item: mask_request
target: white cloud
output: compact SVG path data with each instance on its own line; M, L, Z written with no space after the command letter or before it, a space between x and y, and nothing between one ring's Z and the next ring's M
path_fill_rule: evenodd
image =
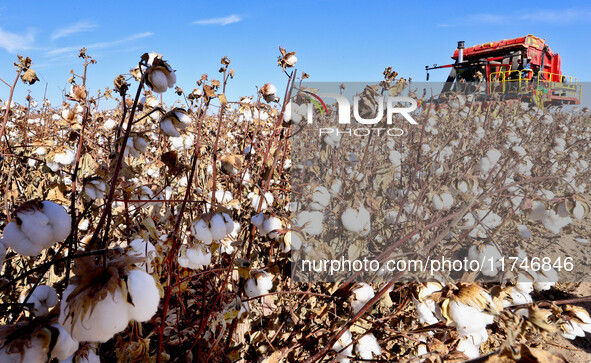
M458 26L491 25L518 24L521 22L534 23L539 23L565 25L571 25L578 23L589 22L591 19L591 10L585 9L561 9L556 10L538 10L531 12L527 12L523 14L503 15L488 13L471 14L466 16L451 23L438 24L439 27L454 27Z
M81 20L74 24L67 27L61 28L56 30L51 36L51 40L54 41L61 38L67 37L71 35L83 32L93 31L97 26L96 24L83 20Z
M193 24L200 25L221 25L223 26L239 22L244 19L240 16L234 14L226 17L214 18L206 19L194 21Z
M85 46L88 50L104 49L112 47L121 44L130 42L139 39L145 38L153 35L155 33L149 32L142 33L138 33L126 38L121 39L107 42L101 42L90 44ZM52 56L58 56L65 53L72 53L76 52L84 46L82 45L80 46L75 46L56 48L48 51L45 55Z
M5 31L0 28L0 47L11 53L21 50L31 49L35 38L33 31L29 30L26 34L21 34L13 33Z

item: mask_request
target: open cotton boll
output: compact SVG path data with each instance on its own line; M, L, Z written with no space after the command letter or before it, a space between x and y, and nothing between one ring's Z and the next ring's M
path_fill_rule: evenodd
M251 223L257 227L257 228L261 229L263 228L263 224L265 220L265 215L262 213L258 213L260 214L253 215L251 218Z
M73 292L76 287L75 285L69 285L65 290L61 301L65 303L60 304L60 312L59 323L71 334L72 338L81 341L99 342L103 343L109 340L116 334L122 331L127 327L129 320L129 311L126 299L121 290L117 289L113 292L107 292L106 297L94 304L94 309L89 311L74 322L70 314L68 300L68 296Z
M365 360L370 360L374 359L374 354L376 358L382 354L382 350L375 336L370 333L360 338L355 348L355 350L360 357Z
M166 118L160 121L160 129L168 136L176 138L180 137L180 134L175 127L171 118Z
M474 245L469 248L468 255L468 260L472 261L476 260L482 263L480 272L484 275L490 277L497 275L501 266L501 261L503 257L497 247L491 244L487 244L479 246Z
M539 201L534 201L531 209L528 215L528 218L534 222L542 220L543 219L546 212L545 206L543 202Z
M399 151L395 150L391 150L389 154L389 159L392 164L396 167L400 166L402 161L402 155Z
M127 276L127 282L128 292L131 298L132 305L129 306L129 313L130 319L140 322L145 322L151 319L156 313L160 299L160 295L155 280L151 275L140 269L132 269Z
M149 75L150 81L150 85L153 91L157 93L165 93L168 88L169 83L168 78L164 70L157 69L152 70Z
M375 295L373 288L369 284L365 283L356 284L356 288L352 290L352 295L353 299L351 305L354 314L358 313L365 304L372 299Z
M48 337L40 336L33 336L27 344L20 349L9 349L9 346L2 346L0 349L0 362L5 363L17 363L40 362L46 362L48 357L49 345L46 341Z
M544 216L542 219L542 223L546 229L555 234L560 233L561 229L566 226L572 223L572 219L569 217L561 217L553 210L546 210Z
M456 350L461 352L465 354L469 359L474 359L480 357L480 354L479 345L474 344L471 339L467 338L469 337L465 337L460 340L460 341L456 349Z
M46 285L40 285L35 288L29 299L28 303L34 303L34 312L36 316L42 316L47 314L50 308L54 307L58 302L58 296L54 288L50 286Z
M76 156L73 150L69 149L66 148L60 152L57 152L54 157L54 161L59 164L66 165L70 165L74 163Z
M56 242L65 240L69 235L71 231L71 222L70 217L65 208L58 204L50 201L42 201L43 206L42 211L47 216L49 220L49 224L52 228L53 238Z
M363 236L365 236L369 234L371 226L370 223L370 216L369 211L362 206L359 206L356 210L350 207L346 209L344 213L341 216L341 220L343 225L346 230L353 232L358 233Z
M85 194L92 200L105 198L104 197L106 192L106 185L104 181L99 179L94 179L96 180L91 180L87 183L85 184L84 189Z
M534 291L543 291L548 290L555 285L558 280L558 272L554 269L550 267L549 271L544 271L544 268L538 271L536 280L533 285Z
M210 264L212 255L208 247L197 244L189 248L182 248L179 252L178 262L180 266L185 267L183 268L197 269Z
M156 251L154 246L151 242L143 240L142 238L132 240L129 245L131 249L128 254L140 257L144 257L146 262L141 262L136 264L137 267L141 269L145 269L146 263L148 264L148 272L151 273L153 272L153 268L151 264L152 259L156 256Z
M211 218L209 222L209 227L212 239L218 241L226 237L227 233L226 223L223 217L219 214L214 214Z
M435 210L445 210L450 209L453 205L454 201L453 196L449 193L443 193L440 195L435 194L432 199L433 206Z
M251 271L251 278L247 282L245 286L245 293L249 298L257 297L263 295L268 294L273 287L273 283L272 281L273 275L265 271L259 270L257 271Z
M59 360L64 360L71 356L78 350L79 346L79 342L71 337L67 330L58 324L51 324L52 327L58 330L58 336L55 342L55 344L51 352L51 358L55 358Z
M352 334L348 328L335 343L331 349L337 353L337 361L341 363L345 363L350 362L350 358L352 357L353 353Z
M324 216L323 216L322 212L318 211L308 212L310 211L302 211L297 215L295 224L297 228L302 228L302 231L311 235L318 235L322 233L323 228L323 224L322 224Z
M272 205L274 201L274 199L273 195L269 192L265 193L263 198L258 194L252 192L248 194L248 198L251 199L251 204L254 210L257 212L260 204L260 211L263 212L267 210L268 206L268 205Z
M327 188L321 186L315 188L312 197L312 201L310 204L310 208L313 210L321 210L328 206L331 196Z
M213 241L213 237L209 226L207 222L206 223L204 219L200 219L192 223L191 228L192 235L198 240L202 242L202 243L206 245L210 245Z
M526 225L518 225L517 228L519 237L523 238L524 239L529 239L533 236Z
M276 217L271 216L264 221L263 228L259 231L264 235L269 235L270 238L274 239L278 239L279 237L279 233L275 232L274 231L282 229L282 223L280 219Z

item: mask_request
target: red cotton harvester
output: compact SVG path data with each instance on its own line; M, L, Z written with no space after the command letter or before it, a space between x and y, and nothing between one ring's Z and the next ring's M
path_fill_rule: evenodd
M441 66L425 67L427 72L427 80L429 80L429 70L443 68L452 68L441 93L443 95L449 92L463 92L475 94L483 101L492 99L509 100L516 100L533 103L540 107L547 105L580 104L581 98L581 87L576 78L563 75L561 71L561 58L559 54L551 51L545 40L531 35L518 38L491 42L464 48L464 41L460 41L452 57L456 63Z

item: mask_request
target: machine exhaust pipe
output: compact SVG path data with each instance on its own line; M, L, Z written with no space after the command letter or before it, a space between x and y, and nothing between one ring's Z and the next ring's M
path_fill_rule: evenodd
M458 63L462 63L464 61L463 56L463 54L465 43L464 41L458 41Z

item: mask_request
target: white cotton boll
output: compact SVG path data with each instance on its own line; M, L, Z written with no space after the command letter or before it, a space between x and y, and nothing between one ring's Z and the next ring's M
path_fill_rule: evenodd
M38 147L33 153L40 156L43 156L47 154L47 149L44 147Z
M448 309L449 315L453 322L453 326L455 326L460 336L468 336L480 331L493 322L494 317L479 310L479 309L469 306L457 301L450 301Z
M29 256L35 256L39 254L44 248L44 246L39 245L30 241L26 235L22 232L15 222L10 222L5 228L3 232L4 234L4 245L10 247L20 255Z
M331 196L328 190L324 186L320 186L315 188L312 197L312 201L310 204L310 208L314 210L322 210L329 205Z
M263 213L258 213L260 214L253 215L251 218L251 223L257 227L257 228L261 229L263 228L263 224L265 220L265 217Z
M212 255L210 251L206 246L202 246L198 244L190 248L182 249L181 250L177 259L180 266L186 268L194 269L198 269L211 263L211 259Z
M573 321L567 321L561 325L561 330L562 328L561 334L563 337L567 339L572 340L576 339L578 337L585 337L585 332L582 328L577 322Z
M189 126L189 125L192 121L190 117L187 113L178 111L176 111L175 114L180 122L177 126L178 127L183 129Z
M543 219L546 212L545 206L543 202L539 201L534 201L531 209L528 215L529 219L535 222L542 220Z
M442 193L441 195L437 195L437 194L434 195L432 200L433 206L435 210L446 210L450 209L453 205L454 201L453 196L449 193Z
M70 165L74 163L75 159L75 152L69 149L64 149L63 151L55 154L54 159L55 162L64 165Z
M212 216L209 222L209 226L211 234L212 240L219 241L227 236L227 231L226 224L223 217L219 213Z
M370 221L370 216L369 211L362 206L358 207L360 208L354 209L350 207L345 210L341 217L342 223L345 229L349 231L361 234L363 237L369 234L371 228Z
M357 314L363 307L366 303L372 299L375 295L374 291L372 287L366 283L360 283L356 289L352 291L353 297L351 304L352 309L354 314Z
M213 241L213 237L210 229L207 223L203 219L199 219L199 220L192 223L191 228L192 235L198 240L206 245L210 245Z
M152 90L157 93L165 93L168 88L169 81L166 73L159 69L155 69L150 72L149 78L152 86Z
M302 231L311 235L318 235L322 233L323 227L323 216L322 212L318 211L308 212L310 211L302 211L297 215L296 220L296 227L302 228Z
M518 274L517 281L515 284L514 289L515 289L525 294L530 295L534 290L534 282L537 278L537 274L532 270L525 273L526 272L521 272Z
M491 277L496 276L499 272L498 270L501 266L500 261L503 257L499 251L493 244L487 244L479 248L475 245L471 246L468 253L468 259L471 261L476 260L480 262L483 262L481 266L481 273L486 276Z
M71 222L70 217L65 208L58 204L50 201L42 201L43 206L42 211L48 218L49 224L52 228L54 242L64 241L69 235L71 231Z
M282 229L282 223L280 219L275 217L270 217L265 220L265 221L262 229L260 234L269 235L270 238L277 239L279 238L279 234L276 232L272 233L274 231Z
M0 362L5 363L17 363L40 362L45 362L47 361L49 346L44 340L39 337L32 337L28 346L24 346L22 351L19 349L13 352L8 350L7 346L0 348Z
M274 201L274 198L272 194L268 192L264 194L263 198L258 194L257 194L253 192L249 193L248 198L251 199L251 204L254 210L257 212L260 204L260 211L263 212L267 210L268 205L272 205Z
M116 121L111 118L110 118L106 120L103 125L103 128L107 130L112 130L118 126L118 125L117 121Z
M44 249L49 247L56 241L53 237L53 231L51 225L50 226L48 216L36 209L34 211L17 213L17 215L21 221L20 229L31 242L40 246Z
M28 303L34 304L34 312L36 316L43 316L47 314L50 308L54 307L58 302L58 297L56 292L54 288L50 286L46 285L40 285L35 288L28 301Z
M324 136L323 140L327 145L332 147L334 148L338 147L339 144L342 136L338 133L338 129L334 128L330 128L327 130L332 130L332 132Z
M271 289L273 288L272 275L265 271L257 271L247 282L245 289L245 293L247 296L252 298L255 297L268 294Z
M392 164L396 167L400 166L402 161L402 155L399 151L395 150L391 150L389 154L389 159Z
M130 242L131 249L129 253L130 255L134 255L140 257L145 257L146 263L138 263L136 264L138 268L143 269L148 262L148 271L149 273L153 272L153 268L151 265L151 261L156 255L156 250L154 246L151 242L143 240L141 237Z
M172 119L167 117L168 118L166 118L160 122L160 127L163 132L168 136L177 138L180 137L180 134L174 125Z
M68 331L58 324L52 324L50 325L59 331L57 339L53 348L51 352L51 358L55 358L59 360L64 360L71 356L78 350L79 346L79 342L71 337Z
M533 285L534 291L544 291L548 290L555 285L558 280L558 272L551 267L547 272L542 269L537 273L537 278Z
M151 319L156 313L160 299L160 295L155 280L151 275L140 269L134 269L128 272L127 281L128 291L131 298L132 305L129 306L129 313L130 319L140 322L145 322Z
M360 338L357 344L355 349L361 358L365 360L370 360L374 359L374 354L377 358L382 354L382 350L375 336L370 333Z
M399 213L395 210L393 210L388 212L385 218L386 223L390 224L394 224L395 223ZM404 223L407 219L404 213L402 213L399 218L398 223Z
M492 167L493 166L489 159L487 157L483 157L479 162L477 166L478 170L483 173L487 173Z
M553 210L546 211L542 220L544 227L553 233L556 234L560 233L561 229L566 226L573 222L570 217L561 217Z
M129 320L129 313L126 298L118 287L114 293L109 292L103 300L95 302L94 309L90 310L74 322L66 309L70 306L66 303L60 304L60 313L59 322L67 331L71 332L72 338L81 341L99 342L103 343L109 340L116 334L122 331L127 327ZM65 290L62 297L62 302L67 302L68 297L76 287L75 285L69 285Z
M335 343L331 349L337 353L337 358L338 362L342 363L349 362L353 354L352 335L348 328Z
M465 354L469 359L474 359L480 357L480 355L479 346L478 346L472 342L472 340L467 337L461 340L456 349L456 350L461 352Z
M510 302L505 300L503 302L503 307L507 307L531 303L533 301L529 293L525 293L520 290L516 288L512 288L511 291L510 296L511 300Z
M529 230L526 225L518 225L517 228L519 237L523 238L524 239L530 239L532 236L531 232Z
M334 181L331 187L331 190L333 193L340 194L340 193L342 189L342 181L339 179L338 179Z

